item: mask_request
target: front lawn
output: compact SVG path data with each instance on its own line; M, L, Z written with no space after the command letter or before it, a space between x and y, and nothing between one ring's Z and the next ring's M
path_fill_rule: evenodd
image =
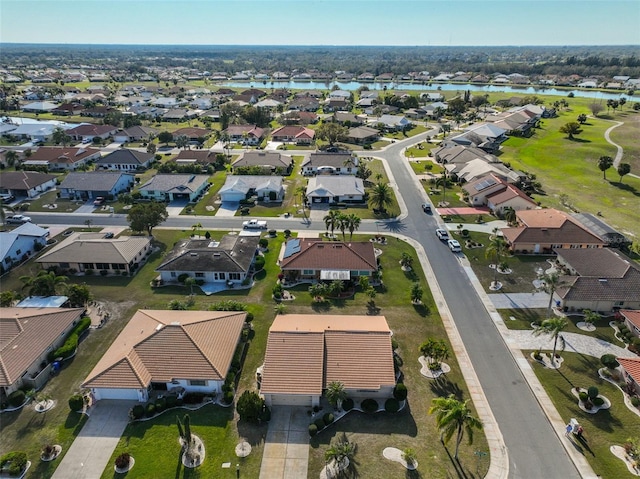
M618 388L598 377L597 370L602 367L599 359L584 354L563 352L562 356L564 361L561 367L557 370L546 369L537 362L530 360L534 371L565 423L574 417L583 427L586 440L583 444L574 438L570 438L574 448L585 457L597 475L604 478L614 478L631 477L624 463L609 451L610 446L615 445L622 446L629 437L637 437L640 430L640 417L632 412L624 405L622 394ZM585 413L579 408L577 399L570 390L575 387L587 388L595 385L601 394L611 401L611 408L592 414ZM531 351L524 351L525 356L530 357Z
M401 140L418 135L418 134L423 133L427 131L426 127L422 125L413 125L411 128L404 131L400 131L391 133L386 133L383 135L387 138L392 138L397 140Z

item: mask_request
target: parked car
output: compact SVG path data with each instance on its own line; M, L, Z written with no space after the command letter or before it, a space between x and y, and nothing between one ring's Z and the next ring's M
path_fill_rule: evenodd
M424 203L423 205L422 203L422 208L425 213L431 214L432 210L430 205L428 203Z
M104 197L96 197L96 198L93 203L96 206L100 206L104 204L106 200Z
M10 216L6 218L6 223L9 224L23 224L28 222L32 222L30 217L18 214L19 215L16 215Z
M1 198L2 202L7 203L12 201L16 198L11 194L0 194L0 200Z
M109 232L105 233L104 237L105 239L109 239L114 238L114 233L112 232Z
M456 240L452 239L449 239L447 242L448 246L452 252L461 252L461 247L460 243Z
M436 234L439 239L443 241L445 241L449 239L448 231L447 230L442 228L438 228L437 230L436 228Z

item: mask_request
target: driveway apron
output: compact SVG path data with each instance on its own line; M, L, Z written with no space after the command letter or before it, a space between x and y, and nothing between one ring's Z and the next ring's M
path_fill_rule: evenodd
M309 454L309 436L308 431L309 419L307 413L308 408L300 407L274 406L265 441L260 474L260 479L293 479L306 478Z
M100 400L90 412L90 417L74 441L53 475L51 479L93 479L101 477L120 439L129 420L128 413L131 407L137 403L132 401Z

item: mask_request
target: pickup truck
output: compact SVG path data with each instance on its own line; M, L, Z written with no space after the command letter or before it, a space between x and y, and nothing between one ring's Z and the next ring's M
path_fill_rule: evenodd
M31 218L27 216L21 215L14 215L6 218L6 223L9 224L23 224L29 222L31 222Z
M243 228L246 229L267 229L267 222L263 220L252 219L247 221L243 222Z

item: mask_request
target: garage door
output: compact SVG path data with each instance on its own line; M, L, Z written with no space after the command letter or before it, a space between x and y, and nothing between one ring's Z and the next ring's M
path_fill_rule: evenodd
M311 407L312 403L312 396L308 395L297 396L295 395L272 395L271 406L298 406Z
M229 192L227 193L221 193L221 200L227 202L238 202L246 198L246 194L240 193Z
M138 396L137 389L128 389L106 388L96 388L96 397L100 399L111 399L134 400L138 401Z

